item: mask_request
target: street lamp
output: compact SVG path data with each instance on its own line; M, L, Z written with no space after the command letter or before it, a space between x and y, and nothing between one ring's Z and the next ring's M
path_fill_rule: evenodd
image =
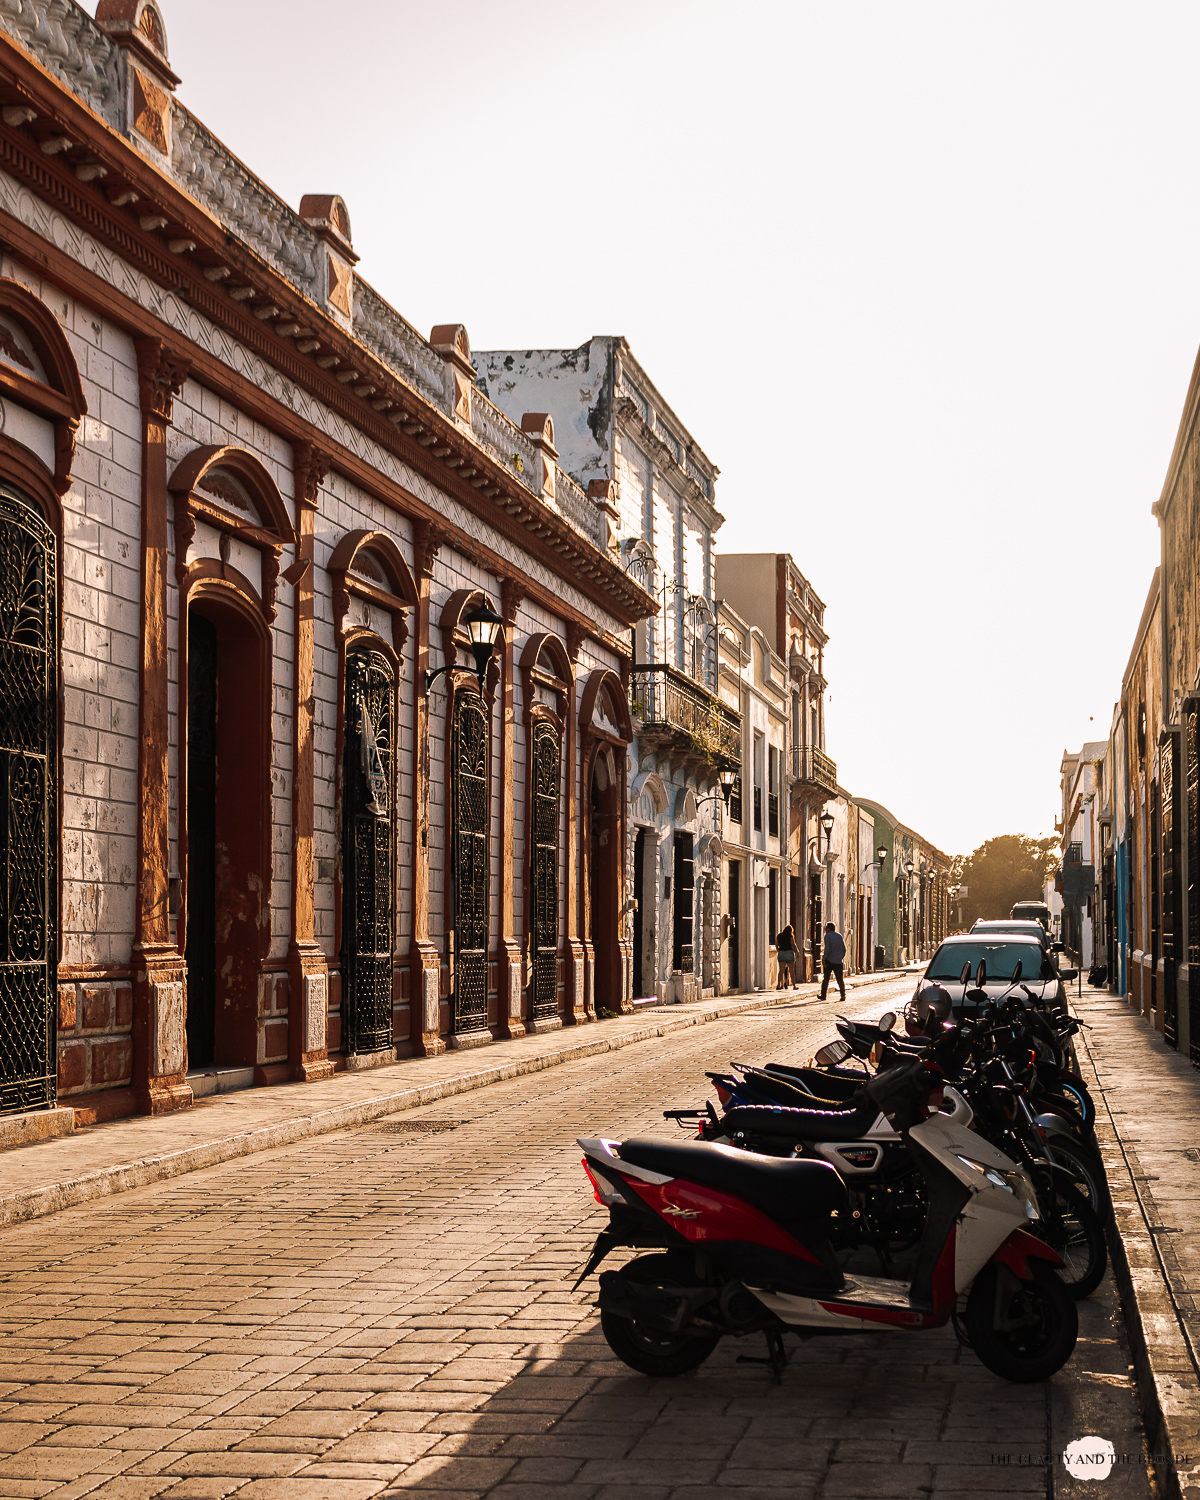
M465 615L462 622L467 628L470 641L470 647L475 659L475 670L482 691L484 677L496 647L503 622L502 618L491 609L485 600ZM447 663L435 670L425 672L424 688L427 696L438 677L454 668L456 661L456 654L453 650Z

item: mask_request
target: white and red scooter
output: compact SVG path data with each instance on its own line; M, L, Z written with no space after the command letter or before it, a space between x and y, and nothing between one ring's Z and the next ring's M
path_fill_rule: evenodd
M821 1161L773 1158L699 1141L579 1139L597 1199L611 1215L576 1286L616 1247L654 1250L600 1276L601 1324L610 1347L629 1366L651 1375L677 1375L700 1365L723 1336L765 1332L768 1348L768 1362L779 1380L787 1359L781 1335L790 1331L802 1336L937 1328L952 1320L986 1367L1009 1381L1046 1380L1070 1358L1077 1336L1076 1303L1056 1272L1061 1257L1023 1227L1039 1217L1035 1192L1023 1168L964 1126L928 1110L929 1095L942 1084L934 1047L927 1058L889 1069L866 1085L871 1098L899 1130L926 1183L928 1211L911 1282L845 1274L831 1244L830 1228L851 1206L838 1171ZM966 1293L961 1320L955 1309Z

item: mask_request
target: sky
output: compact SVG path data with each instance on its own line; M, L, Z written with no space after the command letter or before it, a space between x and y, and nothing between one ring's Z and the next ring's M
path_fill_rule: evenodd
M349 205L360 272L419 330L461 321L476 348L575 347L594 334L621 334L720 473L718 550L789 550L827 604L828 749L849 792L878 800L948 853L968 852L994 834L1051 832L1062 752L1106 735L1160 545L1154 517L1200 336L1200 195L1195 191L1200 7L1193 4L953 3L610 0L605 4L288 0L161 0L180 98L293 207L304 192L339 192Z

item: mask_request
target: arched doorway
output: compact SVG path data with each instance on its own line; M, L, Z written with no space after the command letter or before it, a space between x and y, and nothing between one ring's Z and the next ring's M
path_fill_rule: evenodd
M455 687L451 742L451 879L453 949L454 959L451 1026L453 1034L475 1033L487 1027L489 935L489 892L488 869L490 818L489 775L489 720L486 702L476 687L464 683Z
M238 590L209 582L192 589L186 610L186 898L187 1036L189 1069L255 1066L258 1060L259 965L269 943L270 837L269 779L270 775L268 638L261 621L255 619Z
M559 726L550 718L538 718L534 723L532 742L532 847L530 853L530 946L532 962L532 1020L539 1021L558 1016L560 806L562 770L562 735Z
M176 573L180 586L180 657L182 789L180 827L187 991L188 1071L210 1068L256 1069L255 1081L264 1081L263 1068L287 1058L271 1055L262 997L265 961L271 944L271 811L272 721L271 638L280 554L297 540L277 485L261 462L246 450L223 445L195 448L180 461L167 484L174 497Z
M343 908L341 952L345 1051L352 1054L378 1052L393 1046L393 962L394 958L396 673L391 659L367 639L350 645L345 659L342 880Z
M31 500L13 486L0 481L0 867L5 873L0 892L0 1115L53 1104L57 1087L56 1025L58 933L58 739L57 548L55 535Z
M633 736L626 690L619 676L607 668L590 672L580 697L579 723L582 742L581 789L586 816L582 821L581 863L586 877L582 905L585 921L585 964L591 964L590 1009L594 1014L602 1008L617 1011L631 1009L632 944L624 898L626 850L625 789L626 753Z
M624 998L624 977L618 925L622 814L615 758L610 746L599 748L593 764L590 793L590 830L588 883L590 903L590 927L595 963L594 1000L595 1009L621 1010Z

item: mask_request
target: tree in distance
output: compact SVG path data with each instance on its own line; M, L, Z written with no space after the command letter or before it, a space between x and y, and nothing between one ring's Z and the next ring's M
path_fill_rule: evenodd
M1007 919L1013 905L1020 901L1043 901L1045 880L1057 872L1060 862L1057 840L1049 837L1038 839L1022 834L998 836L988 840L971 854L955 856L951 869L951 883L967 887L968 896L961 902L962 926L969 929L977 919ZM951 914L957 919L960 902L951 901Z

